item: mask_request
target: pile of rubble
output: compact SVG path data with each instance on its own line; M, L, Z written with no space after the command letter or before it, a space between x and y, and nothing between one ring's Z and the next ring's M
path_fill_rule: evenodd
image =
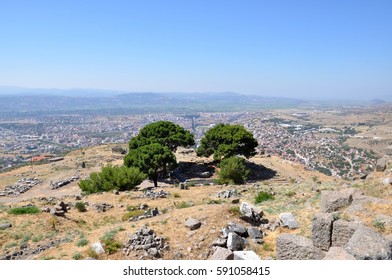
M0 196L8 196L15 197L21 194L26 192L35 186L42 182L42 181L36 178L23 178L19 180L18 180L16 184L9 186L8 186L3 190L5 191L0 192Z
M170 195L170 193L163 190L162 190L155 192L151 190L147 190L142 196L142 198L148 198L152 199L165 198Z
M69 211L71 208L69 204L62 201L58 203L52 208L46 207L41 208L42 213L43 212L47 212L51 214L56 216L65 217L65 213Z
M360 219L346 220L341 218L341 211L347 211L344 213L359 213L364 210L362 205L371 201L386 205L388 208L391 204L390 201L366 196L356 189L350 188L339 191L322 191L321 194L320 212L316 213L312 222L312 237L309 238L295 234L291 234L285 233L278 236L276 245L277 259L288 260L299 260L318 259L339 260L337 259L352 260L356 259L365 260L392 260L392 238L389 236L384 236L371 228L364 225ZM392 217L383 214L387 221L388 217L392 222Z
M239 192L235 189L232 189L223 191L217 193L217 197L219 198L228 199L226 198L238 197L240 196Z
M55 182L50 182L50 186L52 190L57 189L66 185L70 184L70 183L79 179L79 177L80 176L76 175L69 178L66 178L66 179Z
M32 255L36 255L51 248L55 247L63 243L65 243L69 242L69 237L66 237L61 239L50 241L49 243L40 245L35 248L31 248L30 249L29 244L25 243L20 246L19 250L16 251L11 253L8 253L2 256L0 256L0 260L13 260L30 259Z
M132 251L142 252L144 254L140 257L145 257L162 258L162 251L169 247L165 242L165 238L156 235L152 229L149 229L145 226L144 226L134 233L124 247L123 252L127 257Z
M226 227L222 229L221 236L212 243L214 253L210 259L227 259L225 260L234 259L260 259L253 251L244 251L248 243L248 239L251 239L254 243L258 244L262 244L263 242L264 233L258 228L253 226L246 228L242 225L230 222Z
M97 204L93 204L92 207L93 208L99 213L105 212L110 209L114 207L115 206L105 203L95 203Z
M129 221L138 221L140 220L149 218L154 217L160 214L158 210L159 209L155 207L155 208L147 210L142 215L135 217L130 218ZM141 209L139 210L143 210L145 209Z

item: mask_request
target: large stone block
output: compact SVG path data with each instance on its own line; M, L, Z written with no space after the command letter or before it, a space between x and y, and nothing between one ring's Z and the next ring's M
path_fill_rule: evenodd
M282 226L291 229L295 229L299 228L299 224L295 218L293 214L289 213L281 213L279 216L280 221Z
M219 247L217 247L215 252L214 253L211 257L210 259L213 260L233 260L234 256L233 252L230 250L225 248Z
M332 232L333 214L329 213L316 213L316 214L313 219L312 224L312 237L313 245L321 249L326 251L330 248L331 244Z
M327 252L325 257L324 260L355 260L355 257L349 253L343 248L339 247L330 247L329 251Z
M234 260L260 260L260 257L253 251L235 251L233 252L234 256Z
M361 225L361 224L354 222L350 222L340 219L333 223L332 235L331 242L331 246L338 247L344 247L348 242L351 238L354 233Z
M233 232L230 232L228 235L227 244L227 248L233 251L243 250L244 245L244 241L243 240L240 236Z
M347 244L345 248L347 252L353 255L356 259L365 260L392 260L392 251L391 242L383 237L382 235L367 227L363 226L357 229Z
M346 190L338 191L322 191L321 194L320 211L322 212L331 213L337 211L342 208L348 206L352 203L353 199L353 195L355 191L354 189L344 189Z
M282 234L278 236L276 246L276 255L277 259L282 260L319 260L325 258L325 253L321 250L313 245L312 240L308 238L301 236L293 234Z

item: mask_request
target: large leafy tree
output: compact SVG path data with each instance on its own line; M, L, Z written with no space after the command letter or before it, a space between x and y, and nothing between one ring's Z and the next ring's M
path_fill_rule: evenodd
M142 146L135 149L131 149L128 154L124 158L124 165L130 167L135 167L139 168L142 172L146 173L153 182L156 188L158 185L157 181L160 174L164 174L168 171L173 170L176 166L176 160L175 156L169 149L169 148L158 143L154 143Z
M154 143L158 143L169 148L171 151L175 151L178 146L191 146L195 144L193 135L182 127L178 125L168 121L158 121L147 125L141 129L138 135L130 140L129 145L130 150L136 149L142 146L148 145Z
M238 155L242 155L248 158L256 154L255 148L257 147L258 143L254 138L252 133L248 131L241 125L222 124L218 124L212 128L207 131L202 139L199 147L197 150L197 154L200 156L209 156L213 154L215 160L219 161L226 158Z

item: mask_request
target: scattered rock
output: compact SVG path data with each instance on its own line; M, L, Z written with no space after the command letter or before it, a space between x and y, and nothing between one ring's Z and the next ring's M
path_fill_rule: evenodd
M155 192L151 190L147 190L142 196L142 198L148 198L152 199L165 198L170 195L170 193L163 190L162 190Z
M294 216L290 213L281 213L279 216L280 222L281 220L281 224L283 227L287 227L290 229L295 229L299 228L299 225Z
M339 247L330 247L323 260L355 260L355 257L349 253L343 248Z
M105 251L101 243L99 242L97 242L91 245L91 249L96 253L98 254L102 254L106 252Z
M260 260L260 257L253 251L235 251L233 252L234 256L234 260Z
M202 223L198 220L193 218L188 218L185 223L186 227L187 227L191 230L195 230L199 228L200 228L201 224Z
M212 246L226 247L227 245L227 238L219 238L215 240L212 244Z
M241 201L240 200L239 198L234 198L236 199L232 199L231 202L233 204L237 204Z
M110 209L114 206L106 203L97 203L92 206L97 212L102 213L100 212L105 212Z
M240 218L256 226L259 226L261 223L261 219L263 215L263 211L252 205L246 202L243 202L240 207L240 211L241 215Z
M211 256L210 260L232 260L234 259L234 255L232 251L228 249L220 247L217 247L213 255Z
M318 248L313 245L312 240L305 237L293 234L282 234L278 236L276 246L276 255L277 259L282 260L319 260L325 258L325 253Z
M217 193L217 197L219 198L228 199L226 198L236 197L240 196L240 195L236 189L232 189L223 191Z
M237 234L242 237L246 237L248 236L248 232L247 232L246 228L241 225L231 222L227 225L228 232L233 232Z
M328 213L316 213L316 214L312 222L312 237L313 245L325 251L326 251L330 248L331 244L332 232L332 224L334 220L333 215L334 214Z
M383 156L383 157L377 160L376 165L376 170L377 172L381 172L385 171L387 165L389 161L389 157L387 156Z
M347 252L353 255L356 259L365 260L392 260L392 247L390 241L389 241L382 237L382 235L365 226L360 226L355 232L347 244L345 248Z
M253 241L259 244L261 244L263 243L263 239L262 241L264 235L263 234L258 228L254 227L249 227L247 230L247 232L249 236Z
M12 227L12 224L8 222L0 224L0 230L4 230L8 228Z
M355 190L351 188L347 189L345 189L341 191L322 191L321 194L320 210L321 212L330 213L337 211L341 208L348 206L352 203L353 199L353 194Z
M113 194L115 195L119 195L120 194L118 190L113 190Z
M244 245L244 241L243 240L240 236L233 232L230 232L228 235L227 244L227 248L230 250L234 251L238 251L243 250Z
M392 178L386 177L388 178L384 178L383 180L383 184L386 185L391 185L392 183Z
M186 183L184 182L180 182L179 185L179 189L182 190L188 190L189 189Z

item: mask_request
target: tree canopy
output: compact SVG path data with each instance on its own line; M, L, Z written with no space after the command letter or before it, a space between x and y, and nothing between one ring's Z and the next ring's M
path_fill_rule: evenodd
M158 121L147 125L141 129L138 135L130 140L129 145L130 150L154 143L158 143L169 148L173 152L179 146L190 146L195 144L193 135L182 127L178 125L168 121Z
M131 167L135 167L139 168L142 172L146 173L149 177L154 182L154 186L157 187L157 181L160 173L164 174L168 171L173 170L177 164L175 156L169 149L169 148L158 143L152 143L152 144L141 146L135 149L131 149L128 154L124 158L124 162L125 166Z
M258 143L254 138L251 132L247 131L242 125L218 124L206 132L200 143L200 145L197 150L197 154L200 156L205 156L207 157L213 154L215 160L220 161L221 159L230 157L238 155L242 155L248 158L256 154L255 148L257 147Z

